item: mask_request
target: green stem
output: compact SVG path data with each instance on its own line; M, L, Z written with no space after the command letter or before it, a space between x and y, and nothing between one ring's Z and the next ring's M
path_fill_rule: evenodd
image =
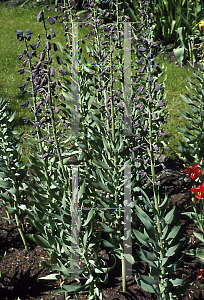
M31 60L28 56L28 61L30 72L30 79L32 88L33 96L34 111L36 111L36 95L34 93L34 79L32 75L31 62ZM45 175L47 184L48 194L49 199L50 197L49 189L50 185L49 181L50 182L47 170L47 168L45 160L43 160L44 170ZM39 126L36 127L38 141L39 140L42 138L42 134L40 129ZM39 143L40 152L43 156L44 153L44 150L41 143ZM26 49L28 52L28 49L26 39L25 40ZM38 118L35 114L35 122L38 122Z
M58 139L57 141L56 130L55 121L53 108L52 101L51 87L50 82L51 82L50 75L50 61L49 50L47 50L48 67L48 71L47 75L48 79L48 94L50 97L50 105L51 119L53 132L55 144L57 149L57 152L60 164L60 167L62 171L63 178L68 189L69 196L71 197L71 193L70 186L69 186L67 178L66 173L63 162L62 156L61 154ZM44 28L45 30L46 42L50 41L47 38L47 30L45 26L45 21L43 18Z
M152 130L153 132L152 123L152 116L151 105L148 101L148 109L149 129L149 144L150 148L149 149L149 153L151 164L151 171L153 186L154 200L155 204L155 208L157 212L156 218L157 220L157 227L159 235L160 255L160 264L161 266L164 258L163 253L164 252L163 247L162 231L161 224L159 207L158 198L158 189L156 185L155 167L153 151L153 143ZM166 296L164 280L165 276L165 268L161 267L162 278L161 279L160 290L163 290L162 295L162 299L167 300ZM150 95L151 91L151 83L150 81L147 85L148 94ZM151 71L150 64L147 68L147 74Z
M116 149L115 126L114 106L113 97L113 79L112 81L113 76L113 72L112 67L110 72L111 76L110 75L111 81L111 114L112 120L111 118L112 126L112 132L113 150L114 164L115 184L115 197L116 217L116 224L117 232L118 236L121 236L121 230L119 229L120 225L119 223L120 221L119 211L118 194L118 189L117 170L117 156ZM120 244L121 255L122 259L121 264L122 262L122 278L123 292L126 292L126 280L125 267L125 263L123 249L122 245ZM110 65L112 66L112 53L111 51L110 61Z
M21 237L26 251L28 252L28 248L25 234L23 230L22 229L21 223L19 218L18 209L18 199L16 195L14 195L14 208L16 209L15 218L17 225L17 227L19 231Z
M11 219L11 217L7 210L6 209L7 218L10 219ZM2 200L2 201L4 204L5 206L6 204L5 200ZM11 225L11 221L7 221L9 222L9 225ZM2 191L1 192L2 194Z

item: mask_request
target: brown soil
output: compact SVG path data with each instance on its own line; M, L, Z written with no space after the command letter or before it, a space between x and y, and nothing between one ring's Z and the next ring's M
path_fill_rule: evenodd
M7 253L0 263L0 272L10 271L0 282L0 300L17 300L18 298L22 300L47 300L49 299L60 300L64 299L64 294L59 294L52 298L51 295L54 290L60 287L59 282L42 280L37 282L38 278L49 274L49 270L44 268L39 265L42 260L49 262L49 257L47 253L44 249L32 242L29 242L29 250L27 253L24 249L17 230L13 225L9 225L6 220L0 218L0 255L4 255L4 249L7 249ZM176 204L177 221L183 223L180 238L185 235L186 239L179 251L179 256L183 250L195 249L198 245L200 241L194 237L193 232L199 232L197 226L186 216L180 215L180 213L185 211L190 202L191 196L189 189L191 185L191 179L182 176L183 164L178 160L166 159L165 163L166 167L172 169L172 173L167 172L161 176L160 180L162 185L161 190L162 200L164 197L164 189L166 186L168 193L168 207L170 208ZM123 294L122 289L121 280L114 278L121 276L120 269L120 261L117 261L117 265L110 275L108 284L100 289L107 300L120 299L120 300L141 299L156 299L156 296L141 290L136 283L135 278L127 280L127 292ZM188 282L193 283L181 299L201 299L204 294L204 288L198 287L204 282L202 278L196 279L197 268L204 269L204 263L193 256L185 255L179 270L183 272L183 278L189 276ZM133 278L138 273L148 275L148 267L146 263L139 260L133 247L133 254L136 262L132 267L133 271L132 274ZM110 257L108 249L102 246L100 253L106 264L110 265L109 257ZM26 224L26 233L39 233L28 224ZM89 295L72 295L71 299L87 299ZM0 207L0 215L6 217L5 210ZM68 280L69 284L76 285L76 281ZM157 173L160 174L160 169Z

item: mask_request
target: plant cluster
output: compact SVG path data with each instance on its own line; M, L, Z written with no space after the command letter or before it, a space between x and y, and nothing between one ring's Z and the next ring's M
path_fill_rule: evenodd
M21 137L7 126L13 119L14 115L8 120L5 101L1 101L1 141L0 156L2 167L0 175L1 203L8 212L8 220L17 226L27 251L25 232L22 227L24 218L41 233L26 235L49 252L51 265L44 261L40 264L56 272L40 279L60 280L60 289L55 291L53 295L63 292L67 300L70 293L89 293L89 299L105 299L100 290L100 282L108 282L108 272L116 266L116 257L121 260L123 291L126 292L127 269L135 262L131 250L132 245L136 248L138 257L149 265L149 276L138 274L135 279L141 288L156 295L158 299L178 299L189 286L182 278L182 273L175 274L182 261L182 257L175 258L185 238L177 239L181 226L175 219L175 206L168 212L168 194L161 202L159 190L161 184L154 171L157 165L156 155L171 149L165 141L166 135L162 128L167 121L164 100L165 78L163 83L157 83L165 71L154 61L159 49L156 32L157 27L154 16L154 1L139 1L137 21L131 27L131 18L120 13L120 2L110 1L109 11L99 7L100 1L87 2L84 7L88 14L84 22L79 18L80 13L73 14L75 4L68 1L54 17L47 16L43 10L38 13L37 21L43 23L44 33L39 34L37 44L31 43L32 33L28 28L25 34L18 28L16 35L19 41L25 43L25 50L17 56L19 60L23 59L22 68L18 70L19 75L27 73L26 81L20 88L21 93L30 95L25 103L21 104L22 108L28 108L33 114L32 120L25 116L24 124L32 123L34 128L30 137L38 142L38 148L28 141L32 153L26 156L27 162L21 161ZM180 149L189 161L193 158L200 160L203 154L201 149L202 139L193 139L189 133L190 147L188 142ZM111 267L105 268L99 253L101 243L110 248L113 259ZM57 20L64 25L65 47L52 41L56 38L53 27ZM193 113L198 113L200 118L199 123L193 115L191 120L201 127L192 130L201 137L203 112L193 109L194 103L187 102ZM91 27L89 35L83 37L90 39L89 43L77 38L79 26ZM191 178L196 179L200 173L197 163L187 171ZM192 191L202 199L203 193L203 184L197 187L193 186ZM197 214L195 200L192 205L196 213L195 218L203 230L202 218ZM202 91L196 85L197 97L192 98L202 104ZM80 43L84 43L91 62L84 58ZM66 284L70 276L82 284L73 286ZM21 182L29 174L34 178L35 182ZM94 225L97 221L100 230L94 234ZM137 70L136 75L131 77L131 68ZM135 60L131 60L131 51L135 52ZM76 158L76 162L69 162L73 154ZM108 234L108 239L102 238L103 231ZM79 269L79 260L86 265ZM131 30L134 37L133 46L131 42ZM204 80L196 75L202 85ZM197 278L202 275L198 269ZM53 64L56 59L58 68ZM167 167L162 165L165 173ZM148 179L148 183L144 183L144 179ZM108 21L111 12L112 19Z

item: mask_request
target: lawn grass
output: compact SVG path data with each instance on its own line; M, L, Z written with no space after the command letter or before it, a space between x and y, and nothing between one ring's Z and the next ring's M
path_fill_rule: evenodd
M43 27L42 23L37 22L37 16L40 10L40 7L36 8L27 7L21 8L18 7L14 8L13 7L9 8L1 6L0 15L1 20L0 25L0 38L1 50L0 63L1 67L0 78L0 94L2 98L7 100L11 99L11 103L10 107L11 111L16 111L15 122L16 131L31 133L33 129L32 125L24 125L22 118L25 116L32 118L33 114L28 111L27 108L24 109L19 105L27 101L29 96L27 93L23 95L18 88L25 82L25 74L19 75L17 71L22 67L22 61L18 60L17 55L24 52L22 51L26 48L24 42L19 42L16 37L16 33L17 29L23 30L24 34L27 28L31 28L32 36L31 43L36 43L38 34L43 32ZM164 64L164 69L168 68L166 72L167 78L165 86L166 99L163 101L168 105L167 110L169 114L167 118L168 122L164 127L164 131L169 135L168 144L172 151L165 151L164 153L169 156L175 157L177 152L176 145L179 145L179 140L183 140L176 127L179 126L185 128L186 121L180 114L179 109L188 110L186 105L181 98L180 94L184 95L187 93L186 86L188 86L187 79L187 75L192 78L191 70L184 67L182 69L174 63L170 65L167 59L165 60L163 55L161 54L155 59L161 68ZM51 27L55 30L56 38L52 41L56 43L59 42L65 47L66 43L63 33L64 25L57 22ZM79 29L79 34L78 39L82 39L84 35L89 33L90 27ZM85 47L82 43L79 45L83 47L83 57L86 57L91 63L93 59L86 54ZM53 16L59 14L59 12L50 12L45 11L46 16ZM28 150L28 147L26 143L23 146L25 154ZM60 56L61 52L59 50L56 54ZM88 39L84 38L85 42L88 43ZM56 63L53 67L59 67ZM159 83L163 81L163 76L159 82ZM133 70L133 75L135 74L135 70ZM43 49L44 45L40 47Z

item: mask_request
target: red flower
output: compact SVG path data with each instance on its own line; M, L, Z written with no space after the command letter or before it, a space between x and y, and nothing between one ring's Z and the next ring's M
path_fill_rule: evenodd
M200 166L200 163L196 164L195 163L193 167L191 166L189 166L189 171L186 170L188 169L184 169L183 171L185 174L189 174L189 177L194 180L194 179L198 178L201 173L201 170L198 169L198 166Z
M202 278L203 272L203 270L201 273L199 269L197 269L196 279L197 278L198 279Z
M204 182L202 182L201 185L197 186L196 188L192 188L190 189L192 193L196 193L195 197L200 200L200 199L204 198Z

